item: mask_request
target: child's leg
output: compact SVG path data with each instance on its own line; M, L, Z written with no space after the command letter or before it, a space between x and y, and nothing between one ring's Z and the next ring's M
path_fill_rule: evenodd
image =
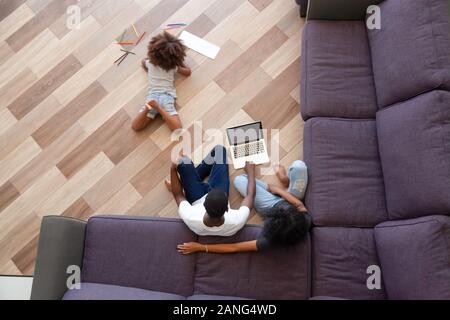
M141 131L147 127L151 120L151 119L148 115L149 110L145 107L141 109L141 110L132 122L132 129L136 131Z
M163 95L159 97L159 101L153 100L149 102L149 105L157 111L161 115L163 119L166 123L171 131L174 131L182 128L181 120L179 116L176 111L174 104L174 98L168 95Z
M278 165L274 167L277 176L280 181L285 188L288 188L289 186L289 180L285 167L281 165Z

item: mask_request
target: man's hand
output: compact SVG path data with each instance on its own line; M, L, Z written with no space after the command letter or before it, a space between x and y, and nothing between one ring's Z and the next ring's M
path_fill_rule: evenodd
M205 246L199 243L195 242L190 242L188 243L184 243L180 245L177 246L177 249L179 253L181 253L185 255L201 251L205 251Z
M255 164L250 162L246 162L244 169L244 171L245 171L247 175L255 175L256 167L256 165Z

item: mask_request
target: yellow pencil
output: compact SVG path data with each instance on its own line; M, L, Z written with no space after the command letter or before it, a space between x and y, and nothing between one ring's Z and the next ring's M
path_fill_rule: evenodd
M132 27L137 37L139 37L140 36L134 24L132 24Z

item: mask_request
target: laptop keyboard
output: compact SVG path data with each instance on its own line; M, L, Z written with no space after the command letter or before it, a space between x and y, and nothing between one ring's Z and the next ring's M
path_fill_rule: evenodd
M234 157L236 158L240 158L249 156L263 153L265 152L264 148L264 144L263 141L255 141L257 142L248 143L237 146L234 147Z

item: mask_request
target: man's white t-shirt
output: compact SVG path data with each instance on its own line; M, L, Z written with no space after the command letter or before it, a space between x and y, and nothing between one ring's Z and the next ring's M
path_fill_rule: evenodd
M191 205L188 201L184 201L180 203L178 212L185 224L195 233L202 236L231 236L243 228L247 221L250 213L249 208L244 206L237 210L229 209L224 215L225 220L223 225L216 227L209 227L204 224L203 221L206 210L203 205L206 198L206 194L204 197L198 200Z

